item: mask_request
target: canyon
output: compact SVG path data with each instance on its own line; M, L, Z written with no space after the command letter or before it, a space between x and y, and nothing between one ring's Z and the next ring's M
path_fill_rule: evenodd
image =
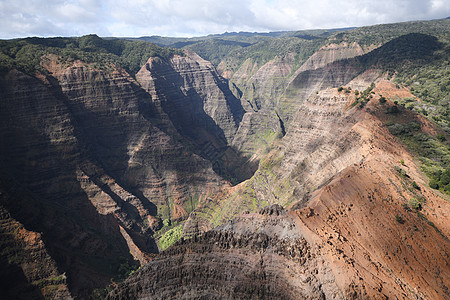
M313 50L303 58L288 49L264 60L228 53L215 65L189 48L167 55L151 56L134 72L116 61L100 62L79 58L68 59L62 53L46 49L32 73L19 67L3 67L0 76L0 200L2 284L2 295L19 298L54 299L68 298L149 299L447 299L450 295L449 237L450 197L445 191L431 188L416 151L392 130L414 123L414 133L439 142L448 150L449 132L424 114L400 105L403 98L423 103L410 86L394 80L406 68L438 56L448 63L450 20L377 26L335 33L309 41L294 36L285 38ZM381 32L384 40L368 43L358 35L369 30ZM109 42L90 36L97 48ZM236 54L246 50L237 42Z

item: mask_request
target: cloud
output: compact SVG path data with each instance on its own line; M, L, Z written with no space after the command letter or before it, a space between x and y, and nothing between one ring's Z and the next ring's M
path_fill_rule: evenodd
M450 15L450 1L446 0L349 0L345 1L329 0L236 0L223 1L203 0L50 0L43 1L26 0L0 0L0 38L8 38L30 36L70 36L96 33L102 36L131 36L154 35L185 36L201 35L231 31L261 31L294 30L317 28L330 28L359 26L412 20L444 18Z

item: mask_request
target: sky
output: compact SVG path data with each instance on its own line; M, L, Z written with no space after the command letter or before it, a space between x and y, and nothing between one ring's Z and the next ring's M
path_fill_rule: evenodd
M341 28L416 20L426 20L450 17L450 0L301 0L127 0L0 0L0 39L4 39L34 36L44 37L57 36L79 36L92 33L102 36L133 37L157 35L165 36L188 37L219 33L244 31L257 32L292 30Z

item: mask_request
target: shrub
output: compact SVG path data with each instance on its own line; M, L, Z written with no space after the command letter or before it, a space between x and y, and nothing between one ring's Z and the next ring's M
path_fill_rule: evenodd
M439 189L439 185L437 181L435 179L431 179L429 183L429 186L434 189Z
M450 170L445 170L440 177L439 185L441 186L445 186L449 184L450 182Z
M386 103L386 98L383 96L382 95L379 99L379 102L382 104Z
M412 183L412 187L418 190L420 190L420 188L416 182L414 180Z
M393 106L392 106L388 108L386 113L393 114L395 114L399 113L399 110L397 106L395 105Z
M163 221L163 226L167 227L171 225L171 223L170 219L166 219L164 220Z
M416 200L418 199L411 199L410 201L410 205L413 209L417 211L422 209L422 206L420 202L418 201Z
M161 250L165 250L177 241L182 237L183 225L179 225L169 230L161 236L160 240L158 241L158 245L160 249Z
M408 177L408 176L405 170L397 166L394 166L394 169L403 177Z
M405 222L402 216L400 215L396 215L395 217L397 222L401 224L403 224Z
M449 184L445 186L445 190L446 192L450 192L450 184Z
M341 85L340 87L338 87L337 91L340 92L344 89L343 88Z
M404 202L403 207L406 211L411 211L411 210L407 203L405 203Z

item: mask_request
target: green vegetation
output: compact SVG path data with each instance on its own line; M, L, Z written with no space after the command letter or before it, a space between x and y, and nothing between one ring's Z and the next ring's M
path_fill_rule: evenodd
M449 142L430 135L428 135L420 131L420 125L414 122L400 124L398 123L387 123L388 128L391 133L397 136L420 161L421 163L421 168L430 179L429 184L431 188L438 189L445 193L450 194L450 146ZM396 166L396 170L401 174L403 169ZM412 186L416 189L420 189L416 183L412 183Z
M421 100L421 102L414 98L409 98L401 99L401 102L404 103L406 108L412 109L422 114L441 127L448 133L450 133L450 110L449 106L450 98L450 47L448 44L445 49L439 52L434 59L420 66L414 66L405 69L401 71L395 79L398 83L410 88L411 92Z
M167 46L177 48L182 48L194 51L217 67L222 61L227 68L233 72L237 70L241 64L250 58L260 66L266 62L276 57L284 58L289 53L293 54L297 66L313 54L317 47L324 43L329 36L347 29L335 29L333 30L312 30L258 33L243 32L235 33L228 33L190 38L176 38L155 36L138 38L141 40L151 42L161 46Z
M363 108L373 97L373 90L375 86L376 85L372 82L370 86L365 90L361 92L357 90L354 91L356 98L355 102L353 102L351 108L359 103L359 108ZM349 87L344 89L345 93L349 93L351 92L351 88ZM344 88L339 86L338 90L339 92L343 90Z
M232 41L220 39L213 39L209 40L203 41L184 47L187 49L191 50L195 52L203 58L211 62L213 65L218 66L224 57L228 55L231 51L236 50L242 49L251 45L251 43L246 42Z
M329 39L329 43L339 43L344 41L349 43L356 42L364 48L369 48L375 45L376 46L382 45L398 37L412 32L432 35L439 34L440 36L444 36L448 33L450 26L450 20L446 19L441 20L427 21L419 21L389 24L385 24L373 26L369 26L361 27L346 31L337 33Z
M395 217L397 222L401 224L403 224L405 221L401 215L396 215Z
M416 199L411 199L409 203L411 207L412 208L417 211L422 209L422 206L420 202Z
M183 224L180 224L176 226L165 232L160 238L158 242L158 246L160 250L165 250L181 238L183 229Z
M280 31L264 33L252 32L228 32L221 34L215 34L204 36L188 38L152 36L148 36L137 38L130 38L130 40L142 40L162 46L180 48L200 42L212 40L220 40L238 42L242 42L254 44L266 40L274 38L278 38L295 37L306 40L310 40L328 37L338 32L349 30L350 29L335 29L329 30L323 29L292 31Z
M87 63L92 63L95 67L102 68L107 68L113 65L118 65L124 68L132 74L137 73L142 65L147 61L149 57L159 57L163 59L167 59L173 55L177 54L182 55L183 51L174 49L160 47L153 44L142 41L130 41L119 39L106 40L94 35L89 35L75 38L30 38L11 40L0 40L0 71L6 71L14 68L32 74L37 71L45 72L41 65L42 57L50 54L57 55L62 63L69 63L75 60L81 60Z
M409 177L404 169L401 168L397 166L394 166L394 169L403 177Z
M293 72L302 64L327 41L323 38L308 40L296 37L277 37L275 38L265 39L249 46L243 47L237 47L229 51L225 57L223 57L222 62L227 68L233 72L237 70L245 61L250 60L255 63L260 67L269 61L275 58L286 59L286 58L294 60ZM213 54L210 54L206 57L209 57Z
M63 273L63 275L50 277L35 281L32 282L32 284L39 287L39 288L43 288L50 285L52 286L66 283L66 277Z

